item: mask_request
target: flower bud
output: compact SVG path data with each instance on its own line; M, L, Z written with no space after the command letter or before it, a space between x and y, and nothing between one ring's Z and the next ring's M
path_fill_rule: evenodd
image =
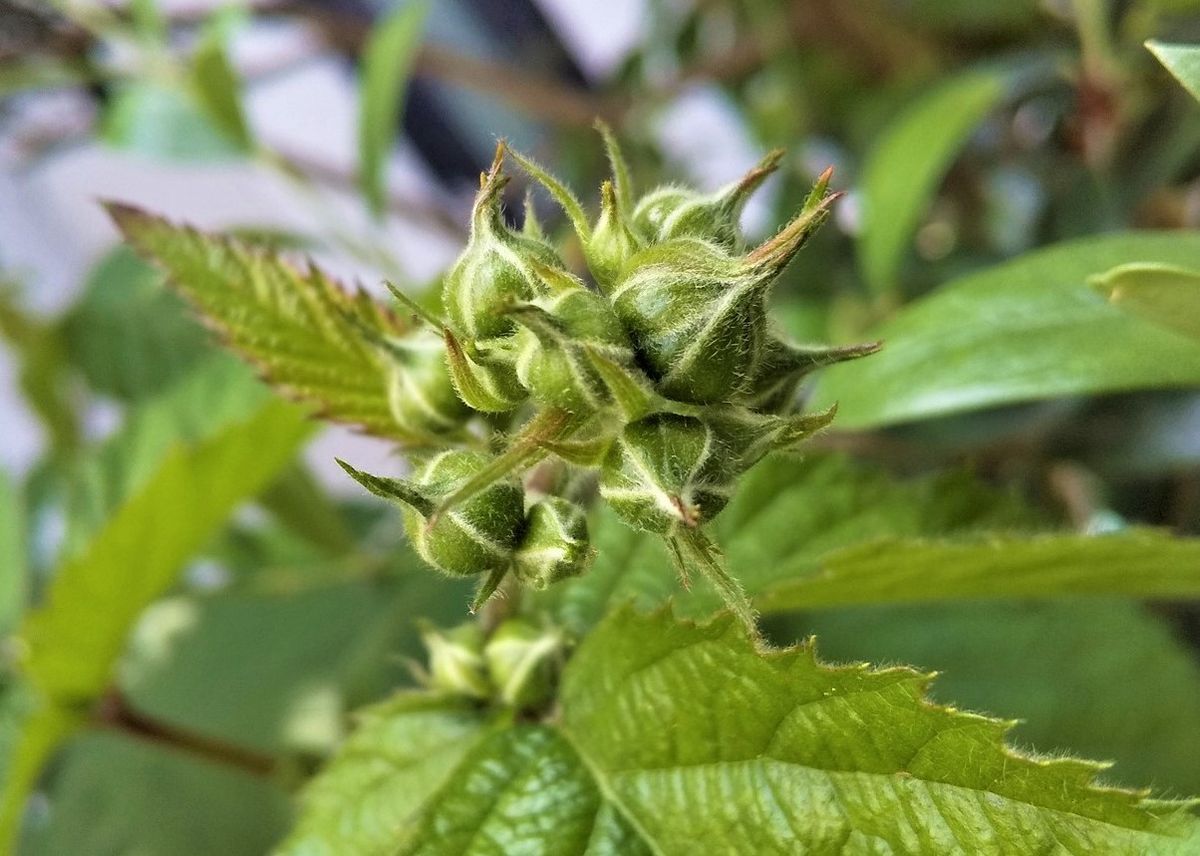
M645 244L629 227L619 209L612 182L605 181L601 188L601 213L595 227L583 246L588 267L601 291L608 294L615 286L626 263Z
M696 527L712 519L723 509L733 490L733 483L726 475L722 461L726 451L714 430L699 417L667 413L656 413L628 424L610 448L601 468L600 494L624 521L635 528L668 536L681 526Z
M477 622L469 622L446 631L441 631L429 625L423 626L420 633L422 641L429 653L429 681L431 688L474 698L485 699L491 695L484 656L484 632Z
M417 553L430 565L450 575L463 576L502 571L508 567L524 529L524 494L520 483L513 477L502 478L453 508L435 515L438 502L487 466L492 459L482 452L451 450L435 456L418 469L412 480L379 477L358 471L343 462L337 461L348 474L373 493L403 503L406 531Z
M815 228L823 221L834 196L828 196L807 207L778 234L745 256L734 256L715 244L688 237L650 246L629 261L626 275L611 296L616 312L632 338L635 348L661 394L673 400L701 404L725 401L743 391L757 371L768 338L765 300L769 288Z
M607 300L588 290L577 280L563 273L556 283L557 292L553 296L514 306L508 311L522 327L516 338L516 376L537 402L576 413L591 413L606 405L610 399L606 385L589 358L588 351L600 354L619 365L632 365L633 353L623 328Z
M386 348L390 366L388 389L388 400L393 418L402 431L415 437L442 438L458 434L472 411L457 395L449 374L443 342L440 337L422 330L402 339L388 340Z
M558 581L582 574L596 554L590 544L586 515L581 507L565 499L551 496L537 502L528 511L525 533L514 555L514 573L519 580L533 588L541 590Z
M524 709L544 704L552 698L556 663L560 659L563 645L561 634L552 630L541 630L523 619L509 619L499 626L485 644L484 653L490 675L501 702L518 709Z
M661 242L679 238L692 237L710 241L729 249L738 248L742 242L739 223L742 211L748 199L767 177L777 169L784 154L783 150L774 150L742 178L711 194L702 194L691 189L670 185L653 190L640 199L634 209L632 217L633 228L652 242Z
M469 347L460 342L448 327L443 333L447 363L454 389L461 400L474 409L486 413L503 413L513 409L526 400L527 393L517 376L515 365L516 360L515 343L512 339L496 339Z
M452 325L459 334L472 339L484 339L509 335L513 330L513 321L503 314L503 308L514 300L529 300L538 293L536 279L530 267L531 261L562 268L562 262L555 250L542 241L513 231L505 224L501 208L501 193L509 179L499 171L505 150L501 143L491 170L482 176L481 187L474 204L470 236L467 246L451 268L443 283L443 304Z

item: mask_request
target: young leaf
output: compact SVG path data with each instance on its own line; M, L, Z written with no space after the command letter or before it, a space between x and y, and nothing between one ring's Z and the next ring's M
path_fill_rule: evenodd
M363 52L360 92L359 141L360 171L359 180L372 212L378 217L385 207L385 171L387 160L397 133L405 87L416 59L425 21L430 9L428 0L401 4L372 31Z
M239 76L229 60L222 28L218 26L210 26L200 42L191 60L190 81L196 100L208 119L239 149L248 151L253 148L254 144L243 110L241 100L242 83Z
M1147 47L1170 72L1196 99L1200 101L1200 46L1169 44L1156 40L1150 40L1145 43Z
M348 295L314 266L303 273L270 252L253 249L232 239L210 236L193 229L175 226L162 219L127 206L112 204L108 209L131 245L165 269L174 285L223 336L232 348L259 368L270 382L327 418L360 426L369 433L403 442L416 441L399 430L392 416L387 396L388 372L380 354L365 342L346 314L387 336L403 332L398 322L362 294Z
M760 593L755 602L765 611L960 599L1047 597L1071 594L1111 594L1142 598L1200 598L1200 539L1179 539L1165 532L1137 529L1095 536L1060 534L1025 537L995 535L962 541L884 539L835 551L821 558L816 571L799 573Z
M945 285L929 296L912 303L872 334L887 343L882 351L869 359L832 366L817 382L810 405L814 410L839 402L839 429L868 428L1017 402L1138 389L1195 386L1200 384L1200 345L1105 303L1088 285L1088 277L1121 265L1152 259L1164 265L1193 266L1200 255L1200 233L1174 232L1106 235L1063 243Z
M763 652L729 616L703 626L673 621L669 615L640 616L627 609L609 618L584 641L567 668L561 695L564 730L617 808L654 852L665 854L719 853L878 852L1003 854L1036 852L1186 854L1200 846L1200 824L1184 804L1149 800L1143 794L1098 786L1094 778L1104 765L1068 758L1035 757L1017 753L1003 743L1012 724L932 704L925 694L932 677L904 668L834 667L818 662L813 647Z
M1091 284L1112 303L1136 315L1195 339L1200 339L1200 270L1150 263L1122 265L1092 278Z
M198 161L221 160L244 155L244 149L212 121L206 110L202 109L193 92L183 86L175 86L148 80L142 80L116 86L112 100L108 102L102 119L101 136L110 145L142 155L172 161Z
M970 602L900 607L842 609L803 614L783 628L773 621L773 638L788 640L816 633L823 656L839 661L901 662L939 671L933 696L973 709L1021 719L1012 736L1022 744L1047 752L1072 752L1116 761L1107 779L1129 785L1150 782L1173 793L1200 793L1200 664L1171 625L1140 604L1100 598L1035 602Z
M1005 94L1008 79L1001 72L980 70L957 74L934 90L922 96L887 127L864 164L861 191L863 225L859 240L859 254L865 278L873 290L880 293L892 290L910 242L935 190L969 135Z

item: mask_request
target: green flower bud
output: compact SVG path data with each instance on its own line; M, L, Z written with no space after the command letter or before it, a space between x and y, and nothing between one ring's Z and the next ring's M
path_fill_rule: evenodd
M514 329L512 320L503 314L504 307L513 301L532 299L538 292L536 278L530 267L531 260L559 268L563 264L557 253L543 241L512 231L504 221L501 206L501 193L509 179L500 172L505 148L501 143L491 170L482 176L480 190L475 200L468 244L447 275L443 284L443 301L447 315L458 333L472 339L484 339L509 335Z
M412 480L379 477L361 472L338 460L339 464L364 487L380 496L398 501L404 505L405 529L416 551L430 565L450 575L465 576L502 571L508 568L524 528L524 494L520 483L512 477L496 480L483 490L451 509L435 515L439 501L486 467L492 459L482 452L451 450L433 457L417 470Z
M472 411L457 395L448 370L444 346L441 338L426 331L418 331L405 339L388 340L386 352L389 356L390 368L388 399L392 415L401 430L414 436L436 438L458 435Z
M636 350L660 393L674 400L700 404L725 401L742 392L757 372L768 337L765 297L775 279L826 215L834 196L828 196L807 207L777 235L745 256L733 256L716 244L688 237L654 245L637 254L627 265L627 274L611 295L616 312L632 338Z
M518 709L525 709L546 704L553 696L555 665L561 657L563 643L561 634L555 631L541 630L524 620L510 619L499 626L485 644L484 653L490 675L501 702Z
M784 154L783 150L774 150L741 179L711 194L703 194L688 188L670 185L655 189L640 199L633 210L632 219L633 228L652 242L661 242L679 238L692 237L710 241L729 249L737 248L742 242L739 221L746 202L763 181L778 168Z
M514 555L514 572L518 580L535 589L543 589L560 580L579 575L587 569L595 554L590 542L585 511L577 505L561 497L548 497L534 504L528 512L525 534Z
M429 625L422 626L420 636L429 654L429 685L434 689L478 699L490 698L491 688L488 680L484 655L485 636L482 629L476 622L470 622L446 631L441 631Z
M443 333L447 363L454 389L461 400L474 409L486 413L500 413L510 411L526 400L527 392L517 377L515 343L512 339L497 339L484 343L477 343L469 347L460 342L448 328Z
M632 365L633 353L624 330L607 300L585 288L581 282L562 273L555 282L556 293L552 296L512 307L510 313L522 327L516 338L516 376L537 402L576 413L591 413L606 405L610 399L606 385L589 358L588 351L599 354L620 365Z
M793 408L799 383L811 372L829 365L870 355L878 351L883 343L875 342L833 347L807 347L794 344L770 336L754 373L736 401L756 411L767 413L787 413Z
M638 529L669 536L681 526L696 527L712 519L724 508L735 486L727 476L723 462L726 451L716 432L699 417L667 413L656 413L628 424L610 448L601 468L600 494L624 521Z
M601 213L596 225L582 247L588 267L602 292L607 293L616 285L626 263L640 249L644 246L644 242L630 229L620 211L612 182L605 181L601 188Z

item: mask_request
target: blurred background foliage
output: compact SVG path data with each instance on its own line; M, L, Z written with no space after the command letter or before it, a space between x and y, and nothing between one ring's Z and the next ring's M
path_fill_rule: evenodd
M447 624L462 616L467 592L418 569L390 514L329 474L333 449L365 440L322 433L221 351L152 270L115 242L90 197L126 198L320 262L373 288L386 276L416 288L432 280L461 242L472 189L498 135L544 159L579 188L596 188L606 169L591 121L605 117L627 141L641 189L675 179L715 188L774 146L788 150L783 169L747 213L748 229L764 237L796 208L826 165L846 195L834 218L792 265L776 295L780 318L794 337L819 343L885 338L883 354L826 372L812 391L815 403L842 403L837 429L819 440L799 506L827 509L811 521L786 510L775 531L797 530L792 556L809 557L872 538L1007 529L1096 533L1142 524L1200 536L1200 345L1185 334L1105 304L1087 278L1131 262L1200 267L1200 202L1200 106L1142 43L1200 41L1200 3L1183 0L714 0L593 3L525 0L168 2L0 1L0 152L9 202L0 206L0 335L6 346L0 419L0 632L6 635L0 709L0 831L22 830L18 853L260 854L288 827L289 796L345 733L347 712L412 680L406 659L419 656L416 618ZM1200 611L1180 604L1062 599L805 610L773 618L770 631L783 642L816 632L826 658L912 663L945 671L938 698L1026 721L1017 736L1044 751L1068 750L1119 761L1111 778L1176 794L1200 791ZM31 661L65 704L47 716L20 675ZM754 536L731 544L734 570L774 560ZM641 546L601 542L603 561L637 563ZM545 222L562 229L562 217L538 197ZM46 179L61 163L76 164L57 185Z

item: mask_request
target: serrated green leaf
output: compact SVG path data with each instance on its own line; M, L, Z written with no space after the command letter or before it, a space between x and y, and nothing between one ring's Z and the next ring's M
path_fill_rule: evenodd
M1183 794L1200 792L1200 662L1165 622L1139 604L1098 598L1034 603L973 603L831 610L803 615L788 622L786 640L817 634L822 655L836 661L905 662L940 673L932 694L943 701L1022 720L1011 737L1040 751L1078 753L1117 762L1105 778L1129 785L1152 783L1157 789Z
M1200 598L1200 539L1185 539L1145 528L1098 535L1054 534L1023 537L996 535L958 541L883 539L834 551L821 557L818 570L799 573L762 592L755 601L763 611L978 598L1048 597L1075 594L1108 594L1142 598Z
M359 144L360 170L359 181L372 212L378 217L385 207L385 174L387 159L398 132L398 123L402 112L404 91L415 62L430 4L427 0L417 0L401 4L378 24L369 37L363 52L360 89Z
M864 222L859 237L859 252L863 271L869 285L878 293L894 289L897 274L911 240L935 190L969 135L1005 94L1008 82L1002 71L980 70L957 74L913 103L885 129L864 164L860 190Z
M798 574L814 572L822 555L888 533L913 536L1028 528L1032 519L1010 496L990 490L962 474L898 482L881 469L854 463L844 457L814 455L802 461L792 457L778 457L752 471L743 481L733 501L715 524L715 538L728 555L728 566L752 597ZM616 604L632 599L647 607L674 597L679 612L694 617L710 614L721 602L706 585L683 592L658 539L632 530L603 507L591 519L592 540L599 554L592 568L580 578L564 581L532 597L535 603L552 611L559 622L582 634Z
M126 247L120 247L105 255L89 274L82 297L63 320L63 333L71 361L95 391L127 401L139 401L160 392L191 369L209 350L205 332L190 316L182 301L163 287L161 274Z
M305 789L298 825L278 852L290 856L394 854L401 830L414 823L468 755L502 724L489 721L470 701L406 693L361 712L356 730L329 766Z
M1092 283L1110 302L1136 315L1195 339L1200 339L1200 271L1167 265L1144 263L1119 266L1093 278Z
M1011 724L933 704L924 696L930 677L904 668L831 667L817 661L812 647L763 653L728 616L701 627L626 610L609 618L586 639L568 666L561 695L564 729L619 809L659 854L727 853L790 854L798 852L1186 854L1200 846L1200 825L1184 806L1148 800L1142 794L1101 787L1093 779L1102 766L1068 758L1032 757L1016 753L1002 743Z
M1166 265L1193 265L1200 254L1200 233L1120 233L1066 242L951 283L908 306L871 334L885 342L883 350L871 358L830 367L817 382L810 406L818 409L839 402L838 429L861 429L1023 401L1151 388L1200 386L1200 346L1108 304L1088 286L1088 277L1120 265L1150 259Z
M386 336L402 332L398 321L383 311L361 291L350 296L312 265L303 273L271 251L252 248L233 239L207 235L126 206L110 205L108 209L132 246L166 270L172 283L223 336L229 346L256 366L273 385L328 418L356 425L371 433L404 442L414 440L397 429L387 399L388 376L380 355L368 345L344 313Z
M1093 779L1104 766L1073 759L1023 756L1003 744L1011 724L933 704L925 695L931 676L902 668L834 667L818 662L812 648L763 652L728 615L704 626L622 610L608 617L582 644L565 669L558 713L551 722L526 723L439 696L408 694L371 710L363 726L306 794L299 826L280 852L292 856L455 853L642 854L948 853L1186 854L1200 844L1200 825L1184 804L1147 799L1143 794L1098 786Z
M1146 41L1146 46L1195 99L1200 100L1200 46L1171 44L1155 40Z
M20 856L57 856L61 854L207 856L259 856L275 843L286 829L290 814L287 794L268 781L146 741L139 741L117 734L95 733L75 741L67 750L47 792L48 812L29 825Z
M184 562L208 540L237 504L258 492L291 461L311 427L293 407L276 400L268 402L251 418L228 428L192 448L178 448L166 456L152 478L123 504L97 534L89 546L58 569L43 604L27 616L21 632L29 648L25 669L41 690L57 702L74 703L94 698L103 691L135 617L173 584Z

